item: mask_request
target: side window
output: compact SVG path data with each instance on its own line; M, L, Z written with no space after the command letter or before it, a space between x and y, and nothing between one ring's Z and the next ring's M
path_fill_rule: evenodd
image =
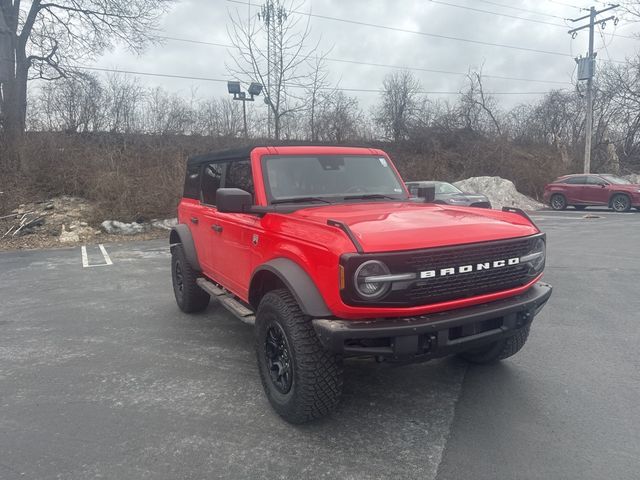
M221 187L221 183L223 168L223 164L219 163L213 163L205 166L202 173L202 202L211 205L216 205L216 195L217 189Z
M200 165L196 165L194 166L188 166L186 171L184 187L183 193L183 197L188 198L195 199L199 199L200 187Z
M581 185L586 184L586 177L584 176L579 176L577 177L572 177L566 180L564 183L572 185Z
M238 188L247 191L254 197L254 189L251 166L249 160L244 160L242 161L232 161L227 164L227 171L224 186L226 188Z
M602 178L593 176L589 176L588 178L587 176L587 184L590 185L605 185L606 183Z

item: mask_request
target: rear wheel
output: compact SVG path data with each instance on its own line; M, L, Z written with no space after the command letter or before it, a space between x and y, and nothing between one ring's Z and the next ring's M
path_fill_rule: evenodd
M567 202L565 197L561 194L553 194L550 199L550 205L552 209L557 210L562 210L566 209L567 205Z
M297 424L307 422L329 414L338 403L342 392L343 374L341 358L325 350L320 343L312 326L309 317L305 316L289 291L285 289L278 289L267 293L262 299L258 308L256 322L256 351L260 376L267 398L276 412L289 422Z
M526 342L530 331L530 326L526 326L517 331L515 334L507 338L491 344L482 348L460 353L459 357L471 363L478 364L484 364L493 363L506 358L513 356L522 349Z
M612 197L611 203L611 207L614 211L619 212L625 212L629 211L631 207L631 203L630 199L627 195L621 194L617 194Z
M177 245L172 248L172 260L171 264L173 288L176 301L178 306L183 312L188 313L198 312L204 310L208 305L210 298L209 294L200 288L197 284L198 272L194 270L186 258L182 245Z

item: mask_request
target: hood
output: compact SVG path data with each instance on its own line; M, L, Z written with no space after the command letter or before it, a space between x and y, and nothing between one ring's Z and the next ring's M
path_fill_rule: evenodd
M372 202L352 204L324 206L302 209L290 214L307 220L327 225L327 220L336 220L347 224L366 253L408 250L496 240L526 236L538 233L538 229L525 218L516 214L493 210L404 202Z
M436 194L436 198L462 198L472 200L485 200L487 199L486 195L473 193L464 192L462 193L456 193Z
M610 188L616 190L632 192L638 192L639 189L640 191L640 184L616 184L614 185L610 185Z

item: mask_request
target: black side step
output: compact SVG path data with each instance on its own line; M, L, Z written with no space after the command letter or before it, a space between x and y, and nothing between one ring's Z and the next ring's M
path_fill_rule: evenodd
M253 311L242 303L234 298L232 294L226 291L207 279L201 277L196 280L197 285L205 291L210 294L212 298L217 299L222 306L239 319L245 323L252 325L255 325L255 315Z

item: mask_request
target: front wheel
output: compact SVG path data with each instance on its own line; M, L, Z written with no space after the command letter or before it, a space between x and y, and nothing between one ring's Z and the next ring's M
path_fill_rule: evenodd
M256 350L259 372L266 395L274 410L288 422L296 424L304 423L329 414L338 403L342 393L343 377L342 360L339 356L326 351L320 343L308 317L303 314L294 298L287 289L279 289L267 293L262 299L258 308L256 322Z
M562 210L566 209L567 205L567 202L565 197L561 194L555 194L551 196L550 201L550 205L552 209L557 210Z
M615 212L625 212L629 211L631 207L631 203L630 199L627 195L621 194L616 194L611 201L611 206Z
M484 364L493 363L505 359L514 355L522 349L526 342L530 331L530 326L526 326L517 331L515 334L507 338L491 344L482 348L460 353L459 357L471 363L478 364Z

